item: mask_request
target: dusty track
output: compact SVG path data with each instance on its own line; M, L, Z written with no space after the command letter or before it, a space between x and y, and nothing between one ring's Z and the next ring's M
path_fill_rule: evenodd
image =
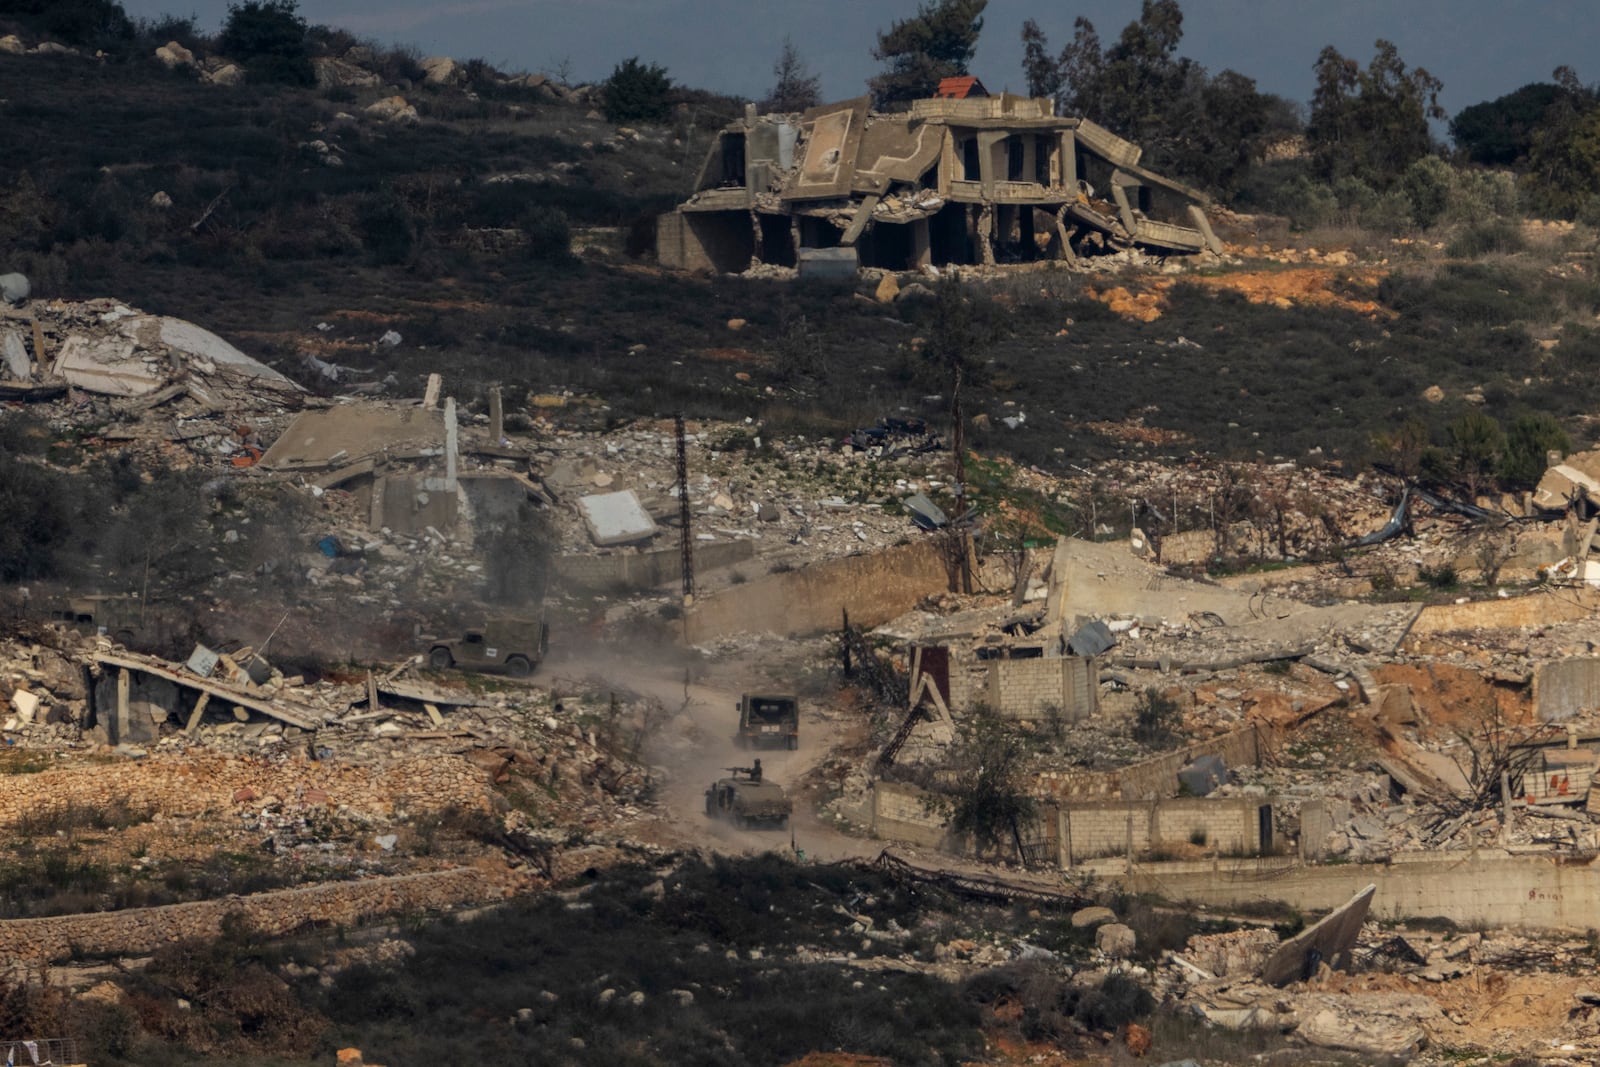
M665 772L667 782L660 797L658 834L661 842L705 848L728 854L747 854L798 847L808 858L825 861L878 855L882 843L844 835L822 823L800 792L799 783L841 739L839 724L802 700L799 749L748 751L736 746L737 704L746 688L764 688L736 661L689 666L675 650L658 649L652 654L621 654L598 645L582 649L554 651L539 679L544 685L565 680L600 679L613 688L658 700L666 712L666 724L647 742L646 757ZM740 829L704 814L704 790L732 766L748 766L754 757L761 758L765 777L781 785L796 799L789 832Z

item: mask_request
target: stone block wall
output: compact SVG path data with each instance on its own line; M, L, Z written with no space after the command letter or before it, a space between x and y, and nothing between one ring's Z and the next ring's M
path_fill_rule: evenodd
M75 761L38 773L6 776L0 789L0 827L14 826L22 815L63 809L69 804L81 807L109 807L124 803L135 809L147 808L166 816L194 816L272 797L286 804L324 805L378 817L435 812L453 806L489 811L489 784L484 773L459 755L412 757L382 768L297 759L281 762L193 751L184 754L104 763Z
M224 917L239 912L267 936L283 936L308 927L332 928L355 925L373 917L441 910L462 905L488 903L512 895L523 883L503 867L485 866L331 883L253 895L123 911L0 921L0 959L33 963L64 961L78 956L140 955L181 939L218 937Z

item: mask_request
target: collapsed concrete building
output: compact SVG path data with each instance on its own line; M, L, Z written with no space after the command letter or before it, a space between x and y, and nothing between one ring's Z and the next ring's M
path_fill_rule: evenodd
M915 100L907 113L872 113L867 96L813 108L801 114L757 114L752 104L743 119L722 128L704 163L689 201L657 219L658 258L665 267L738 272L760 263L824 272L869 267L904 271L931 266L1055 260L1074 263L1078 255L1136 247L1158 254L1223 251L1201 209L1209 202L1203 193L1140 166L1141 148L1083 117L1056 116L1054 100L1003 95Z

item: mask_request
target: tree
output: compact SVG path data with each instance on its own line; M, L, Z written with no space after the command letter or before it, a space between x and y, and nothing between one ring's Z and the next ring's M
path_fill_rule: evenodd
M672 83L665 68L659 65L641 63L638 57L632 57L617 66L601 87L602 110L607 120L613 123L665 121L670 116Z
M982 14L989 0L938 0L923 3L915 16L893 23L887 31L880 32L872 52L873 58L888 65L886 70L867 81L877 108L887 110L914 100L932 96L942 78L966 75L983 23Z
M1229 69L1212 78L1201 65L1176 53L1182 38L1183 14L1178 0L1143 0L1139 18L1129 22L1111 48L1105 50L1092 23L1081 17L1075 21L1073 38L1052 61L1041 29L1031 21L1023 26L1024 76L1031 93L1054 96L1063 112L1086 117L1141 145L1152 166L1174 171L1190 181L1224 190L1233 188L1260 148L1272 116L1271 99L1257 91L1254 81Z
M1527 162L1528 170L1525 180L1531 207L1542 214L1573 218L1600 192L1600 93L1582 86L1572 68L1562 66L1553 73L1558 91L1533 134Z
M803 111L820 103L820 78L812 74L791 39L787 35L773 68L775 83L771 92L759 105L763 112L794 112Z
M1572 445L1571 438L1553 417L1546 413L1531 413L1517 416L1507 432L1498 476L1510 487L1530 488L1537 484L1547 468L1549 452L1556 452L1563 456L1570 452Z
M1525 164L1532 149L1535 132L1543 125L1550 110L1566 91L1555 83L1530 83L1506 95L1462 109L1449 124L1449 132L1459 151L1471 162L1493 167L1513 167Z
M1330 46L1323 48L1314 66L1316 81L1307 136L1315 170L1327 180L1354 175L1376 189L1385 190L1395 184L1413 162L1431 153L1434 147L1428 122L1446 117L1437 100L1443 84L1421 67L1409 71L1392 43L1381 39L1375 42L1375 56L1365 70Z
M245 0L238 4L231 4L217 44L220 51L233 58L243 61L251 74L261 80L306 85L314 83L315 75L310 60L306 21L298 15L298 0Z
M1475 497L1495 481L1495 472L1500 464L1506 441L1505 436L1497 420L1484 412L1473 410L1465 413L1448 424L1449 452L1448 456L1455 478L1463 484L1470 495Z
M1022 825L1036 814L1034 800L1027 794L1024 773L1026 752L1017 736L989 709L982 707L974 708L960 725L960 735L951 755L956 777L956 796L951 806L950 826L955 832L971 834L980 849L994 848L1008 839L1019 844Z
M1034 19L1024 21L1021 34L1024 47L1023 71L1029 97L1038 98L1055 98L1062 87L1063 79L1061 65L1048 53L1048 43L1042 30Z

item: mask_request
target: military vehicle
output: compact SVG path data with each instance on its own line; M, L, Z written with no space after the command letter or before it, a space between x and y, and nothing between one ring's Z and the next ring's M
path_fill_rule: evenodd
M506 673L514 677L526 677L539 665L548 650L548 629L542 621L506 617L488 618L483 626L465 631L460 638L430 639L429 664L435 669L455 668L472 671Z
M716 780L705 792L706 814L710 817L723 819L742 829L762 828L787 829L792 803L780 785L763 780L759 759L752 768L737 767L727 768L730 776Z
M742 747L781 747L793 750L798 747L799 706L797 697L789 695L770 695L744 694L738 706L739 715L738 744Z

